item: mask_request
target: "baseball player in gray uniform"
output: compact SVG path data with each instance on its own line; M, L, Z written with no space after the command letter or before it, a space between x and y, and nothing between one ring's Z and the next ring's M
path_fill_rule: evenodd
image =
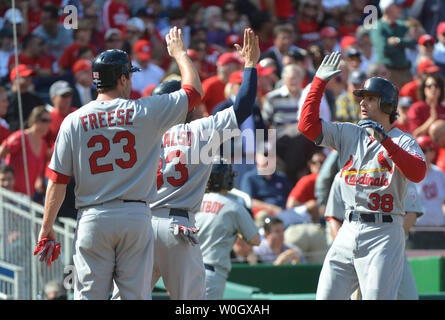
M181 30L174 27L166 36L167 50L179 65L183 81L183 89L167 95L129 100L132 73L140 70L133 67L127 54L120 50L105 50L94 59L92 70L93 79L98 89L98 98L67 116L61 126L49 167L52 171L46 194L43 223L38 239L54 241L56 237L53 227L59 208L64 198L67 183L72 175L76 182L75 192L78 217L73 258L78 278L75 282L74 299L108 299L114 280L121 299L151 299L150 285L153 262L153 235L149 205L156 193L156 172L159 161L160 149L159 140L170 127L181 122L187 114L200 100L203 92L197 71L187 54Z
M219 112L212 116L174 126L163 135L161 142L161 154L157 179L157 194L154 201L150 205L153 217L152 221L155 240L152 288L161 276L172 300L205 299L205 271L201 251L195 234L199 231L195 226L195 220L194 213L199 210L211 170L212 164L212 158L204 159L198 158L205 150L218 153L220 144L232 138L243 121L251 114L256 95L257 83L256 63L260 54L258 38L251 29L245 29L243 48L236 46L237 50L245 62L243 81L233 106ZM157 92L156 87L153 92Z
M213 165L210 177L207 185L207 189L202 201L200 210L196 214L196 225L199 229L198 237L203 257L206 273L205 283L207 300L219 300L223 298L226 280L231 269L230 253L237 238L239 236L251 245L260 245L260 235L252 217L243 205L232 195L228 191L232 189L234 174L232 170L232 166L223 159L217 159Z
M340 172L335 177L329 195L326 207L325 218L332 238L334 241L344 219L345 205L342 199L341 191L342 191L341 185ZM404 218L403 228L406 235L410 228L415 224L417 217L423 215L423 210L420 199L417 193L416 187L413 182L409 182L407 188L407 194L404 205L406 214ZM403 273L397 296L397 300L418 300L417 290L414 277L405 252L404 259Z
M340 174L342 193L346 211L344 222L326 256L321 272L316 295L316 299L349 299L358 281L363 299L396 299L403 272L405 240L403 228L404 204L408 181L419 182L424 178L426 170L424 154L413 137L392 126L397 116L398 91L388 80L376 77L366 80L362 88L354 91L355 95L362 98L360 103L362 120L356 124L327 122L319 118L319 107L321 98L328 81L342 71L337 69L341 59L340 53L335 52L325 57L317 71L302 110L298 128L307 138L320 145L336 149L339 153L339 160L342 167Z

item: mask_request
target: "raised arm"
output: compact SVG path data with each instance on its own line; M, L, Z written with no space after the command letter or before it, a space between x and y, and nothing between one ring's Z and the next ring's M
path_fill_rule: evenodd
M298 130L307 138L314 141L319 137L322 132L322 127L320 117L320 103L328 81L341 72L338 68L341 58L341 54L338 52L334 52L325 57L318 69L316 73L308 94L303 104L298 126Z
M200 101L204 94L199 75L194 65L188 55L181 29L178 29L176 26L172 28L166 36L167 49L170 56L175 59L179 67L181 75L181 81L183 89L185 89L189 98L189 110L193 109Z
M238 44L234 44L236 49L245 62L245 68L243 74L243 80L234 103L234 110L238 125L239 126L252 114L253 106L254 105L257 91L257 74L256 65L260 56L259 39L250 28L244 30L244 38L243 49Z

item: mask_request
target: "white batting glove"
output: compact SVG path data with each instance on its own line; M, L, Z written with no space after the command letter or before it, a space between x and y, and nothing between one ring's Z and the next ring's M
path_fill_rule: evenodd
M189 224L188 219L181 217L174 217L173 221L171 222L170 229L173 233L175 236L179 236L182 240L187 242L191 244L193 246L199 243L196 237L197 232L198 234L199 228L189 226Z

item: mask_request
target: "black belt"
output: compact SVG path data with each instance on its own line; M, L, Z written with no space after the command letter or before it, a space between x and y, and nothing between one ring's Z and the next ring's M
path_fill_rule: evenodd
M127 203L128 202L133 202L142 203L146 204L146 201L140 200L124 200L122 201Z
M184 210L185 209L170 208L169 216L177 216L184 217L188 219L189 218L188 211Z
M207 270L215 272L215 270L214 266L208 264L204 264L205 269L207 269Z
M363 213L359 214L354 213L350 213L349 217L349 221L372 222L373 224L376 220L376 218L374 214L367 214ZM387 223L391 223L393 222L393 218L389 215L382 215L382 222Z

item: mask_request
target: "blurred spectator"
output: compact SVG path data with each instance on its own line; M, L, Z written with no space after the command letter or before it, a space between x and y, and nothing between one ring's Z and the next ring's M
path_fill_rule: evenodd
M91 48L87 46L79 48L79 49L77 53L77 61L82 60L88 60L92 62L93 61L95 57L94 52Z
M30 115L34 107L44 104L41 98L33 92L33 80L34 70L23 64L20 64L11 70L10 77L12 84L12 88L8 95L9 107L5 119L9 123L11 132L13 132L20 129L18 99L17 95L19 85L20 89L23 119L27 119ZM20 81L16 78L18 73L20 76Z
M7 80L6 78L9 74L9 69L8 65L10 57L14 52L13 37L13 33L11 27L3 27L0 31L0 84L2 81L6 82Z
M45 300L67 300L67 294L62 282L54 280L52 280L45 284L44 290L45 296Z
M49 52L54 55L56 59L60 58L63 52L73 41L73 34L71 29L68 29L63 26L64 25L59 23L59 17L58 8L51 4L47 3L42 6L41 20L41 24L33 32L33 34L37 35L44 40L48 47Z
M425 178L420 182L416 184L416 188L421 200L422 206L424 209L424 214L418 218L415 226L445 226L445 216L443 212L443 206L445 203L445 173L432 163L435 156L435 151L436 147L433 141L427 136L419 136L416 140L424 153L427 166L427 170ZM445 249L445 233L442 231L415 231L410 234L406 245L408 249Z
M261 59L268 57L273 59L276 63L277 67L276 74L280 77L283 67L283 56L291 49L297 49L297 47L292 44L294 36L293 30L285 25L279 25L274 28L274 39L273 46L268 49L264 54L263 53Z
M320 31L320 42L322 46L324 55L328 55L334 51L337 45L338 39L338 33L336 29L334 27L330 26L324 26Z
M419 100L412 105L408 113L410 128L413 136L416 137L427 133L429 127L436 119L445 119L444 82L440 75L436 74L429 74L419 86Z
M264 96L269 92L273 90L277 81L278 78L274 72L274 69L270 67L264 67L260 64L257 64L258 81L257 96L260 101L262 101Z
M419 94L419 84L426 79L429 74L433 74L439 72L440 68L434 64L434 62L430 59L426 58L417 65L416 71L416 75L413 80L407 83L401 88L399 92L400 96L409 96L413 101L413 103L419 100L418 92Z
M253 247L244 240L239 237L237 237L237 238L231 252L231 259L232 263L247 263L250 265L256 265L258 262L258 257L253 250Z
M60 1L59 0L59 4L61 2L60 7L63 8L68 5L72 5L76 7L77 8L78 18L84 18L85 12L88 8L94 4L95 0L64 0Z
M214 107L218 104L222 102L226 99L224 93L225 86L228 81L231 74L235 71L241 69L241 61L239 57L234 53L224 53L219 56L217 64L217 74L203 81L202 84L204 91L204 96L202 102L206 105L207 113L211 114Z
M9 104L7 90L3 87L0 86L0 144L8 137L10 133L11 133L9 124L8 124L4 118L7 112Z
M299 16L298 22L299 40L297 43L298 46L305 49L311 44L319 41L320 37L318 30L320 26L319 23L321 20L323 13L323 8L318 1L306 0L301 0L298 12Z
M283 57L283 66L286 66L290 64L295 64L299 66L304 72L304 78L302 84L302 88L304 88L312 81L314 74L311 70L311 65L309 56L307 51L303 49L290 49ZM282 78L280 81L282 82Z
M235 46L233 45L237 44L241 46L242 46L243 39L242 38L239 34L228 34L226 38L226 48L228 52L235 52L236 50Z
M371 62L366 69L366 74L368 78L375 77L381 77L387 79L388 79L389 74L387 69L384 64L383 64L379 62Z
M367 67L372 63L376 61L376 56L374 51L369 33L369 30L363 26L359 26L356 31L355 36L357 40L362 54L361 57L361 62L360 69L365 72L366 72Z
M259 38L260 51L263 53L273 45L274 38L273 34L274 26L274 21L270 13L266 11L257 11L251 15L250 18L251 27L258 36Z
M18 63L26 65L28 68L33 69L36 77L49 77L52 73L52 66L53 60L50 56L46 54L44 48L45 44L43 39L41 37L34 34L29 34L24 37L22 44L22 50L18 57ZM8 65L10 71L15 65L15 56L11 54Z
M123 36L125 36L126 29L126 25L130 15L129 9L127 5L127 0L106 0L103 5L102 14L103 27L105 32L111 29L117 28L121 31Z
M132 61L133 66L141 68L141 72L134 73L132 77L132 88L137 91L141 94L147 85L160 83L160 82L164 75L165 71L155 64L151 63L151 46L148 40L140 40L135 43L133 50L133 55L132 53L133 63Z
M342 53L344 54L348 49L353 48L359 50L359 43L355 36L345 36L341 39L340 44L340 48Z
M410 17L405 20L405 23L408 28L408 30L406 36L415 39L419 40L421 36L425 34L425 31L420 22L416 19L412 17ZM410 48L405 48L407 59L412 62L411 67L411 72L413 75L416 74L416 65L417 65L419 61L417 60L419 52L419 44L417 44L417 46Z
M265 219L264 226L264 234L265 238L262 240L259 246L254 246L253 249L258 256L260 262L266 264L280 265L287 264L294 264L305 263L306 261L300 248L294 246L288 245L284 243L284 227L283 223L279 218L273 217Z
M444 173L445 171L445 120L440 119L433 122L428 131L428 133L431 138L435 143L436 144L438 149L437 151L438 153L435 165L440 168Z
M42 193L43 185L43 180L42 175L45 163L46 153L48 148L44 138L50 128L51 118L49 113L44 106L38 106L32 110L27 122L28 128L23 131L19 130L13 133L4 141L0 147L0 160L6 157L5 164L10 165L14 170L16 178L16 182L14 188L16 192L27 194L23 155L22 150L22 136L24 134L28 169L31 197L33 196L35 191ZM39 180L40 184L38 185Z
M52 84L49 91L50 97L52 104L52 109L50 113L51 120L51 124L47 133L45 136L45 139L49 148L52 148L54 144L58 134L60 126L65 117L70 113L78 109L73 107L72 106L72 95L73 90L68 82L62 80L58 80Z
M140 40L144 37L145 31L145 27L144 22L141 18L135 17L133 17L127 21L126 30L125 45L123 46L128 47L128 48L127 52L131 54L131 51L136 42Z
M262 109L262 114L267 126L271 128L275 128L279 130L290 124L294 124L297 122L298 104L299 99L302 89L302 83L304 76L303 70L298 65L288 65L282 70L281 77L284 83L281 87L266 94Z
M114 28L107 30L107 31L104 36L104 50L117 49L123 50L124 41L122 36L122 32L119 29Z
M308 264L309 263L323 263L326 254L328 250L327 239L324 231L318 223L301 223L299 224L290 225L284 232L284 244L290 245L298 247L302 252Z
M368 78L364 72L360 70L353 70L349 75L347 82L347 91L344 93L339 95L336 100L336 107L335 120L343 122L356 122L360 119L361 113L361 109L360 104L361 98L354 95L353 91L362 87L364 82Z
M191 37L191 26L186 25L187 19L186 11L181 7L177 7L169 10L168 15L169 21L169 25L161 29L161 35L164 40L167 33L168 33L171 27L175 26L183 30L182 31L186 47L190 47Z
M424 58L433 59L433 55L435 43L436 42L434 38L431 35L425 34L421 36L420 36L418 40L418 55L416 58L417 65L421 59Z
M248 19L245 15L241 15L238 8L238 0L226 0L222 8L223 19L224 25L224 30L229 34L243 34L244 29L248 27L249 23Z
M41 17L41 13L42 11L40 7L40 1L38 0L31 0L27 1L21 1L17 4L20 8L24 18L24 23L26 27L26 31L25 34L30 33L36 28L40 25Z
M73 31L74 38L74 42L65 49L63 53L58 62L60 69L67 71L71 71L74 64L78 59L79 49L86 46L91 48L94 57L97 55L96 47L91 43L92 32L92 28L87 20L78 20L78 28Z
M348 75L349 74L355 70L360 70L361 68L361 59L362 55L360 51L352 47L348 49L347 49L344 54L345 58L345 62Z
M97 90L91 85L93 84L91 74L92 63L88 60L78 60L74 65L72 70L75 80L75 81L72 93L72 107L79 108L93 100L95 100L97 96Z
M300 178L291 191L287 199L286 208L290 208L298 206L307 202L311 200L316 200L315 193L315 182L321 167L327 156L321 151L316 151L311 157L307 164L310 173Z
M405 37L408 29L404 22L399 19L402 10L401 5L397 4L394 0L382 0L380 3L380 8L383 14L382 18L378 20L376 28L373 28L370 33L373 46L377 56L377 60L385 65L390 73L389 80L399 89L406 83L412 80L412 75L410 69L411 64L406 55L405 48L414 48L416 44L416 39Z
M193 3L189 9L186 11L188 12L187 17L187 25L189 25L192 29L196 28L200 28L203 24L204 15L205 11L205 7L200 3Z
M260 1L259 9L270 12L277 19L279 23L285 22L290 20L290 18L295 16L295 11L293 7L293 1L289 0L272 0L268 1Z
M191 42L190 49L196 50L197 58L201 63L202 72L207 75L208 78L215 75L217 70L216 63L220 53L212 47L208 47L206 39L195 39Z
M393 124L393 126L407 133L411 133L409 123L408 112L410 108L413 103L412 98L408 96L400 96L398 102L398 106L397 113L398 111L398 116L396 120Z
M10 191L14 191L15 179L15 175L14 170L11 166L3 164L0 164L0 187Z
M413 14L422 24L426 32L427 33L436 36L435 34L438 23L440 24L441 21L445 21L445 4L443 1L433 0L424 0L420 1L417 1L413 7L418 7L418 10L412 10L411 14Z
M88 7L84 8L84 14L82 19L89 21L89 23L92 29L91 43L95 45L98 52L102 50L105 46L104 39L105 32L103 29L99 19L100 11L98 7L94 3Z
M442 76L445 76L445 20L438 25L437 30L437 37L438 41L435 45L433 56L434 61L440 66Z
M348 36L355 36L358 26L353 8L347 5L348 6L341 7L340 11L339 12L339 36L342 37L350 35Z
M286 204L286 200L291 189L291 186L286 176L282 172L275 171L271 174L265 173L263 169L273 168L276 159L274 155L270 154L266 149L264 154L257 151L255 159L257 168L256 168L245 173L241 181L241 190L247 193L252 199L252 211L255 215L259 210L266 210L272 215L276 214L284 209Z
M4 22L3 27L12 27L14 23L14 19L13 15L15 14L15 20L17 31L17 37L20 41L23 37L23 36L27 34L27 23L24 18L20 10L21 9L15 8L16 9L9 8L5 13L3 18Z
M223 23L222 8L215 6L208 6L205 11L203 22L203 26L206 30L207 41L209 45L217 45L221 49L225 47L225 40L229 30L226 31L226 26L224 22Z

